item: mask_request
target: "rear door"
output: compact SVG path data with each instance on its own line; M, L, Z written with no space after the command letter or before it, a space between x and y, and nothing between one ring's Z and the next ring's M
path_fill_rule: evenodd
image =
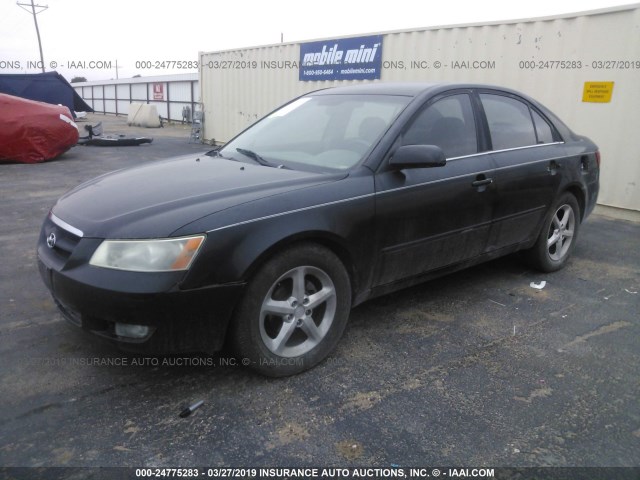
M493 159L496 166L493 176L497 193L497 199L494 215L494 222L489 237L487 250L491 251L525 242L537 236L545 214L556 196L561 180L560 172L565 154L564 145L559 136L548 120L527 101L514 95L489 90L480 92L480 100L487 122Z
M494 171L490 154L478 154L478 138L479 124L474 111L471 90L457 90L442 94L429 101L412 119L397 140L375 177L376 187L376 228L379 253L374 275L374 286L386 285L406 278L451 265L485 252L492 218L492 206L495 195L492 179ZM402 145L439 145L447 158L447 165L443 167L392 170L387 165L394 149Z

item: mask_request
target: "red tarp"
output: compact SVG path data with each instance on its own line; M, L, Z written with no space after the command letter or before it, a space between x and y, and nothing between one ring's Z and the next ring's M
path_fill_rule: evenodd
M52 159L60 155L77 143L79 137L78 130L67 107L49 104L25 99L4 94L0 94L0 162L36 163Z

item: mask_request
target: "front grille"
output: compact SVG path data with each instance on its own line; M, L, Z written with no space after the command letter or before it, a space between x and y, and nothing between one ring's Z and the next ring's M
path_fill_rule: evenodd
M61 225L55 222L50 215L44 222L41 233L41 242L40 253L48 259L56 268L61 269L66 263L81 240L81 236L77 235L65 228ZM47 241L53 235L55 238L55 242L51 242L54 246L50 246Z
M68 258L71 254L77 245L80 240L80 238L61 228L57 227L55 230L56 238L56 243L52 250L59 255L64 258Z

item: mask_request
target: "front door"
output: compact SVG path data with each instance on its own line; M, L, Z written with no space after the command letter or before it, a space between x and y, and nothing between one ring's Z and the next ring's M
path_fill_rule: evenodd
M447 158L447 166L441 167L394 170L389 167L387 158L376 176L376 224L378 251L378 262L375 269L374 286L382 286L433 270L445 267L482 254L485 250L490 229L495 191L492 178L494 170L490 153L478 153L477 128L470 93L458 91L440 96L428 103L410 122L394 146L418 144L436 145L442 148Z

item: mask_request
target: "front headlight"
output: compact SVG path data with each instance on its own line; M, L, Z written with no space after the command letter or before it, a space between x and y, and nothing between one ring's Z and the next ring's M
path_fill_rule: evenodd
M171 239L135 240L106 240L97 248L90 261L90 265L121 270L144 272L154 272L187 270L190 266L206 236L196 236Z

